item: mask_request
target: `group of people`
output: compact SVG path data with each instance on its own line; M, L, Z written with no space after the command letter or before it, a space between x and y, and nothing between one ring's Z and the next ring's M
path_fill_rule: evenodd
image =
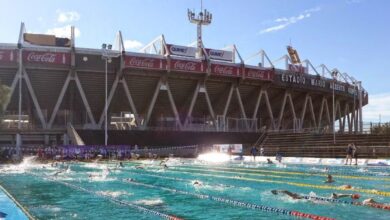
M349 165L352 165L352 159L355 158L355 164L353 165L357 165L358 155L357 148L354 143L350 143L352 144L349 144L346 151L347 151L346 158L345 165L348 165L348 161L349 161Z
M81 160L108 159L118 159L122 160L127 159L137 159L142 156L143 157L152 158L156 158L159 156L157 154L153 154L149 152L147 148L143 149L139 149L137 145L133 146L124 145L118 146L76 146L71 145L67 146L30 146L21 148L21 153L24 155L32 155L37 156L39 160ZM15 147L7 146L0 146L0 161L11 161L12 155L16 155L16 151Z

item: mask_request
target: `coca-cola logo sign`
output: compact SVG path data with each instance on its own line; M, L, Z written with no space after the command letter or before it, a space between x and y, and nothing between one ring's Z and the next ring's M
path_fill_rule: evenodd
M63 53L43 52L38 52L32 51L23 54L24 60L30 63L37 63L56 64L60 64L64 65L65 64L69 64L70 60L70 54Z
M32 62L37 62L54 63L56 60L56 54L52 53L49 53L37 54L33 52L30 52L27 57L27 61Z
M247 72L247 76L249 77L256 78L262 78L260 79L266 78L265 75L266 74L262 71L251 69L250 68Z
M194 62L180 61L174 61L173 65L173 69L177 70L188 71L197 71L197 65L200 65Z
M154 61L153 59L143 58L132 57L128 62L128 65L131 66L138 67L151 68L155 68Z
M235 75L234 72L234 67L228 66L219 65L215 65L213 69L213 72L217 74L226 75Z

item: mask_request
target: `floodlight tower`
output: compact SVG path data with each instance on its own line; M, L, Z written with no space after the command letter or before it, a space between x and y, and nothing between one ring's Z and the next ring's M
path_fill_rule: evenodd
M203 8L201 3L201 10L198 15L199 16L195 16L195 11L190 11L192 10L188 9L188 18L190 22L197 25L197 47L196 58L202 59L201 58L203 57L202 48L202 25L209 25L211 22L212 18L212 14L205 9L204 8L204 12L202 12Z

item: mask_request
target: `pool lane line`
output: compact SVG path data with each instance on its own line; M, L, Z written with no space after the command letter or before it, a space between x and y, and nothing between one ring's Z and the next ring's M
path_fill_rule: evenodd
M29 220L33 220L37 219L27 210L29 209L27 209L16 200L0 183L0 190L2 190L6 195L7 196L11 199L11 201L15 203L28 218Z
M329 174L330 174L334 177L348 179L370 180L381 181L390 181L390 178L384 178L380 177L378 178L363 176L352 176L348 175L332 174L332 171L329 171L329 172L325 174L309 173L293 171L283 171L271 170L252 168L248 168L218 167L212 167L212 168L205 166L197 165L192 166L194 167L198 167L217 170L235 170L242 171L257 172L270 173L285 174L292 175L313 176L318 176L325 177ZM190 167L188 166L172 166L175 167Z
M237 170L255 172L271 173L280 174L296 175L311 176L322 176L326 177L329 174L333 174L331 175L338 178L349 179L367 180L382 181L390 181L390 178L375 176L377 177L370 177L362 175L362 176L345 175L341 175L340 172L329 171L329 172L325 174L321 174L310 172L310 173L295 171L284 171L268 169L248 168L241 168L232 166L228 167L214 167L212 168L208 166L204 165L191 165L191 167L200 167L210 169L222 169ZM146 165L152 165L136 161L129 161L129 163L141 164ZM187 165L179 165L177 166L173 166L176 167L190 167ZM157 164L152 164L155 165ZM283 177L286 178L288 177Z
M179 194L192 196L197 198L206 200L210 200L235 206L241 207L258 210L268 212L272 212L284 215L295 216L312 219L319 220L335 220L333 218L306 213L279 208L275 208L261 205L234 200L229 199L221 197L211 196L213 195L194 193L180 190L173 188L143 183L136 181L129 181L123 180L123 182L139 186L143 186L148 188L152 188L166 191L171 192L175 194Z
M324 201L332 203L345 204L359 206L367 206L380 209L390 210L390 205L376 204L369 204L365 205L361 202L350 201L335 199L323 197L313 196L303 196L303 199L310 200ZM179 181L184 182L192 182L190 181L192 180L173 177L169 177L160 175L153 174L149 174L137 172L129 171L126 170L127 173L143 176L147 176L159 178L164 179ZM252 189L254 188L249 187Z
M176 169L174 169L175 171L183 173L195 174L197 175L213 177L224 178L228 179L243 180L257 182L275 183L282 184L290 185L294 186L310 188L323 189L339 190L344 191L352 191L370 194L378 195L388 197L390 197L390 192L384 191L380 191L373 189L365 189L357 188L349 189L328 185L324 185L310 184L293 182L276 180L256 179L252 178L242 177L236 177L220 175L212 174L208 174L196 172L197 173L187 171L183 171ZM197 170L199 169L194 169Z
M127 201L116 199L115 197L98 193L76 185L59 180L52 178L48 176L42 176L28 172L26 172L33 176L40 178L45 178L52 182L59 183L68 187L71 188L84 192L86 192L95 196L102 198L104 198L116 204L128 206L144 213L151 214L163 218L161 219L174 220L183 220L185 219L181 218L156 211L137 205Z

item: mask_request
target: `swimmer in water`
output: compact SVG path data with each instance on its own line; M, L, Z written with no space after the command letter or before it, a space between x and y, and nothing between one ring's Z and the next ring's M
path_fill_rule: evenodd
M274 195L278 195L279 193L282 194L288 195L290 197L294 199L302 199L303 197L298 194L290 192L291 191L283 190L273 190L270 192Z
M343 186L339 186L338 188L343 189L353 189L355 188L350 185L341 185Z
M199 181L195 180L193 183L194 186L202 186L203 184Z
M324 183L331 183L335 182L333 179L332 175L328 174L326 182L325 180Z
M118 167L123 168L124 166L122 162L119 162Z
M355 200L360 198L360 195L358 194L342 194L332 193L331 196L332 199L338 199L342 198L349 197L354 200Z
M132 178L127 178L125 179L124 180L124 181L128 182L132 182L136 181Z
M273 164L273 163L268 157L267 160L267 164Z
M139 169L144 169L144 167L142 166L137 166L134 168Z

